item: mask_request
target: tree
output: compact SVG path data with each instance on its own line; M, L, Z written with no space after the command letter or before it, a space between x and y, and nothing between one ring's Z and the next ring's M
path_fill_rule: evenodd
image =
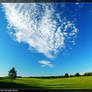
M15 79L17 77L17 73L14 67L12 69L11 68L9 72L8 70L8 77L11 79Z
M78 73L76 73L75 76L77 76L77 77L81 75Z
M83 76L92 76L92 72L87 72L83 74L85 75Z
M67 73L65 73L65 77L69 77L69 74Z
M74 77L74 75L70 75L70 77Z

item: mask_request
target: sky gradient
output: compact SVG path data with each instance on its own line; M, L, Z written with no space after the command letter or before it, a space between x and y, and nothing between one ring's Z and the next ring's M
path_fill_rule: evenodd
M29 43L29 45L27 40L25 41L26 38L24 38L18 39L16 35L15 39L10 33L11 33L7 27L9 23L9 22L6 17L4 9L5 9L1 3L0 6L0 76L6 76L8 75L8 71L14 66L17 71L18 75L25 76L45 76L58 75L62 75L66 73L73 74L74 74L77 72L81 73L86 72L92 72L92 4L90 3L83 3L79 4L75 3L66 3L68 4L62 3L57 3L53 5L54 6L55 14L58 13L62 19L66 22L66 26L67 25L67 21L70 21L78 31L76 34L76 38L72 40L69 40L65 38L66 39L64 43L63 44L65 45L64 49L62 43L59 46L61 48L56 48L56 50L53 49L52 47L50 53L50 49L48 44L45 45L49 48L46 48L44 44L39 42L40 43L36 42L33 44ZM51 22L50 20L49 20L45 23L50 22L46 26L42 25L48 30L49 30ZM57 25L57 26L60 25L60 22L57 22L57 20L53 18L51 20L56 20ZM17 31L11 27L11 29L10 30L17 33ZM48 15L49 9L44 13L47 13ZM48 16L46 16L42 19L44 19L48 18ZM76 44L71 43L71 41L74 41ZM60 39L58 40L62 40L61 36L59 36ZM55 51L58 51L56 54L55 55ZM52 24L51 27L52 28L54 24ZM50 45L52 46L56 46L58 45ZM70 28L70 32L72 29L73 28ZM49 37L52 35L51 32ZM28 33L26 34L26 30L25 32L26 36ZM51 3L51 7L50 7L51 9L52 5ZM35 48L38 46L39 48ZM37 34L36 37L38 36L39 37ZM54 39L53 37L52 41ZM58 41L56 40L55 40L56 42ZM31 47L33 45L32 49ZM50 29L53 30L55 29ZM30 39L32 38L27 38ZM54 56L53 54L54 52Z

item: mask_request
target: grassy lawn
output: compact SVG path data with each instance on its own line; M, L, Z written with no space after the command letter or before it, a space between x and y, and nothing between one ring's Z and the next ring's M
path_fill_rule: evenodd
M37 88L41 88L56 89L92 89L92 76L88 76L86 77L78 77L64 78L50 79L46 79L32 78L16 78L15 80L11 80L7 78L0 78L0 87L3 88L12 88L10 87L17 88L35 88L33 87Z

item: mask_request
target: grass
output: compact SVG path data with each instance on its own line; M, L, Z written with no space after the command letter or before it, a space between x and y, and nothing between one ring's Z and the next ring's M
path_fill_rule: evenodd
M17 78L12 81L10 79L2 77L1 79L0 77L0 88L40 88L55 89L92 89L92 76L88 76L86 77L77 77L63 78L51 79L47 79L33 78Z

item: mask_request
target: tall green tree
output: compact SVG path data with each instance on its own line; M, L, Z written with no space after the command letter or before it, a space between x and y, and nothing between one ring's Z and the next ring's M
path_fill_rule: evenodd
M14 67L8 71L8 77L11 79L15 79L17 77L17 73Z

